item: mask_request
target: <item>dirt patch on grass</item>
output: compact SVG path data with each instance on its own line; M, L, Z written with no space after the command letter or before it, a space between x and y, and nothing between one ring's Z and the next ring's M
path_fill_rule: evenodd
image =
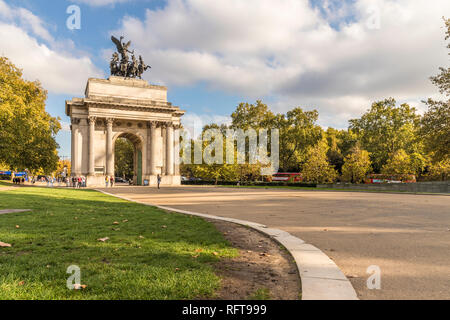
M216 227L233 246L239 250L239 257L224 259L215 265L218 274L222 279L222 287L218 292L216 298L218 299L229 300L264 299L277 300L298 300L300 297L301 287L299 274L294 260L284 247L274 240L253 229L232 223L214 220L207 220L216 226Z

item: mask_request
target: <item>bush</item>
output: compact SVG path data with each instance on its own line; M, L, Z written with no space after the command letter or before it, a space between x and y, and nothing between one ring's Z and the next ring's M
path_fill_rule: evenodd
M282 186L299 187L303 187L316 188L318 184L312 183L301 183L292 182L294 183L280 182L268 182L250 181L240 182L240 186L262 186L273 187ZM208 181L182 181L182 185L215 185L215 181L210 180ZM236 186L238 183L238 181L217 181L217 185L225 186L230 185Z

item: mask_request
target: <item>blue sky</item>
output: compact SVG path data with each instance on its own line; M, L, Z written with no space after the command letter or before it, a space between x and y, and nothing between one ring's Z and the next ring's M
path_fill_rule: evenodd
M320 125L345 128L349 119L358 116L367 109L372 101L393 96L400 102L408 102L423 111L422 99L438 95L427 78L437 72L437 68L448 64L441 17L450 14L449 1L402 0L353 0L349 1L321 0L98 0L24 0L10 1L0 0L0 38L4 40L0 47L0 54L5 55L24 70L25 77L31 80L39 79L49 92L47 109L52 115L62 117L63 129L57 137L61 156L70 156L70 133L67 128L69 120L64 114L64 101L76 96L81 98L88 77L107 77L109 73L109 57L114 48L110 38L111 34L133 40L133 46L153 68L144 76L148 82L169 86L169 101L187 111L185 122L201 119L205 122L226 122L238 103L262 99L276 112L285 112L294 107L320 110ZM77 4L81 10L81 30L69 30L66 26L67 6Z

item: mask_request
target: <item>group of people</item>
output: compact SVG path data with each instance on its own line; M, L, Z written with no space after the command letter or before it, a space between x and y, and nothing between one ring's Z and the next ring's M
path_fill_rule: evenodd
M106 176L105 179L105 184L107 188L110 185L112 188L114 185L114 181L115 183L114 177L110 177Z
M15 184L19 184L19 185L24 183L25 181L24 177L14 177L13 179L13 183Z
M75 188L81 188L86 187L86 179L83 175L82 177L72 177L71 179L72 187Z

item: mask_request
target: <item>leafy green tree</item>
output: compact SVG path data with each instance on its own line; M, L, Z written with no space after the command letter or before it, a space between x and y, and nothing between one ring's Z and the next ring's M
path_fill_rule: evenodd
M258 100L255 104L241 103L231 116L232 120L231 128L246 130L250 128L257 130L262 129L270 129L275 128L280 130L280 170L285 171L299 171L302 165L306 160L306 153L309 147L314 145L323 137L323 131L321 127L316 124L318 117L318 113L316 110L306 111L299 107L291 110L285 114L274 114L267 105Z
M117 177L121 177L125 178L130 179L134 176L134 146L132 142L125 138L118 138L115 143L115 174Z
M434 163L429 167L429 171L426 176L425 175L426 180L437 181L446 181L450 180L450 159L446 159L439 162Z
M395 154L399 150L404 150L407 154L418 153L423 153L423 145L417 134L419 128L420 116L416 113L416 109L407 104L403 104L397 107L395 99L391 98L373 103L371 108L359 119L354 119L350 120L350 129L357 134L361 143L361 147L369 152L373 168L376 172L380 172L381 168L386 164L391 154Z
M231 128L238 129L246 130L250 128L257 130L263 128L270 128L273 124L275 116L266 104L261 102L263 101L257 100L255 104L244 103L240 103L232 114L231 117L232 121Z
M342 168L342 179L347 182L356 183L360 183L365 181L366 176L371 170L371 164L369 154L366 150L362 150L359 146L353 148L352 152L347 155L345 159L345 162Z
M410 161L410 163L411 173L415 173L416 176L419 177L421 176L425 169L430 163L428 155L424 155L419 153L413 153L409 155Z
M46 173L50 173L56 170L59 159L57 153L58 144L56 142L55 137L61 127L58 118L51 117L45 110L45 104L47 93L38 81L32 82L22 79L22 71L17 68L6 57L0 57L0 161L6 164L10 169L17 170L28 169L31 173L41 170Z
M333 165L338 172L342 172L342 167L344 163L344 157L342 154L338 144L339 144L339 140L338 136L340 131L333 128L328 128L326 132L326 137L329 148L328 152L327 153L328 160L331 165Z
M318 112L315 110L309 111L305 111L301 108L297 107L283 115L277 115L275 122L275 127L280 129L280 168L287 172L287 171L298 172L302 169L303 164L307 161L306 153L310 147L315 145L324 137L323 129L318 125L316 123L318 119Z
M303 167L302 173L303 177L306 182L321 183L331 183L335 181L337 177L337 173L333 166L328 163L327 154L328 148L326 140L323 139L313 147L310 147L307 153L307 160Z
M422 126L420 132L425 141L425 147L428 152L431 153L435 161L446 160L450 158L450 98L445 101L436 101L432 99L429 99L425 102L428 106L428 110L423 117L421 123ZM431 78L432 83L438 87L441 94L443 94L448 98L450 95L450 68L446 68L440 67L441 74ZM447 30L446 31L446 40L450 39L450 19L444 19ZM450 42L447 47L450 49Z
M382 168L382 173L387 175L392 174L398 174L398 175L414 173L414 169L412 166L410 157L404 150L400 149L393 153L393 155L389 158L387 162Z

